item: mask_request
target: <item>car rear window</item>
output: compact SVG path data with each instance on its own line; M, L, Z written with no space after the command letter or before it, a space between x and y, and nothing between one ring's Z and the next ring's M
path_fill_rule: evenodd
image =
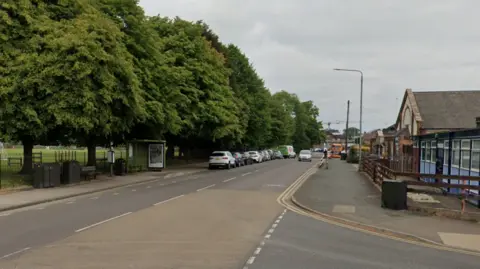
M307 150L304 150L300 151L300 154L311 154L311 152Z
M212 156L225 156L225 153L221 152L215 152L210 155Z

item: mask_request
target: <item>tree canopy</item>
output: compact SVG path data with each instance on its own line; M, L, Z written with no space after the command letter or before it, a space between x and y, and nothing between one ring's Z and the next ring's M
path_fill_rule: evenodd
M318 120L319 110L311 101L301 101L296 95L283 90L272 94L245 54L235 44L223 44L211 28L203 21L192 22L181 19L146 15L136 0L52 0L48 1L30 0L4 0L0 5L0 132L4 139L23 142L26 154L35 143L66 143L87 144L92 151L95 145L115 141L121 142L129 138L164 138L170 145L188 148L228 148L232 149L267 148L283 144L292 144L297 149L307 148L323 140L322 125Z

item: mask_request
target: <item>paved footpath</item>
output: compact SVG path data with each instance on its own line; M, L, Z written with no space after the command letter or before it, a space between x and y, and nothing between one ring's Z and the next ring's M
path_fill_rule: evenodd
M161 179L170 179L181 176L202 172L206 172L207 163L195 163L186 165L177 165L160 172L146 172L134 174L130 174L125 176L116 176L112 178L105 175L98 176L96 180L88 181L73 185L64 186L53 188L23 190L12 192L0 193L0 212L58 200L97 192L144 182Z
M442 244L471 250L480 251L480 224L444 218L415 215L411 212L390 210L381 208L381 193L365 177L359 174L354 166L343 161L337 160L330 160L329 169L321 169L316 174L309 178L294 196L298 202L316 211L330 215L365 224L409 234Z

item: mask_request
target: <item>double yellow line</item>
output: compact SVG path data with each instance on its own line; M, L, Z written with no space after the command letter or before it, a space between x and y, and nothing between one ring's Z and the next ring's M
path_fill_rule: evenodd
M316 211L300 203L295 199L294 195L297 191L311 175L315 174L324 162L323 158L303 174L293 183L277 198L277 202L289 210L298 214L309 217L327 223L341 227L353 230L394 240L440 250L448 251L470 255L480 256L480 252L473 251L457 248L447 246L437 242L412 235L391 230L374 226L368 225L353 221L337 217Z

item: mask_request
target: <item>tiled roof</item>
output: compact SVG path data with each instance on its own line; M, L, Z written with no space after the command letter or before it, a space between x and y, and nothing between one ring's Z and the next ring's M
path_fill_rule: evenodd
M480 91L432 91L430 92L413 92L422 120L422 128L427 129L457 129L476 128L476 123L475 118L480 116Z

